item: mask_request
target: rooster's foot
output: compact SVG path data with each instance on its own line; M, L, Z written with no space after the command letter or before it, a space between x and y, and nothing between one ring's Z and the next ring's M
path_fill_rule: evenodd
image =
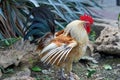
M68 76L68 80L80 80L80 78L74 73L70 72Z
M73 73L71 71L68 76L68 80L75 80L74 77Z
M62 68L59 73L60 78L58 79L61 80L66 80L66 77Z

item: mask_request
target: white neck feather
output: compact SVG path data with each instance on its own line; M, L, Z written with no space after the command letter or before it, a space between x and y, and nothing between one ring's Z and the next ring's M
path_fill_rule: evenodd
M70 23L66 26L65 31L66 35L70 34L71 36L72 37L77 41L81 43L81 42L84 43L88 42L88 35L84 27L84 25L83 21L77 20L74 21Z

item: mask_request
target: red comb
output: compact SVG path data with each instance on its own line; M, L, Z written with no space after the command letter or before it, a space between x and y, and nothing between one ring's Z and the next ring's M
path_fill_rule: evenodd
M90 24L93 24L94 20L93 19L90 15L86 14L85 14L81 16L80 15L80 20L88 21Z
M91 29L90 25L93 24L94 20L93 19L90 15L85 14L81 16L80 15L80 20L86 21L90 23L87 23L85 28L88 34L90 33Z

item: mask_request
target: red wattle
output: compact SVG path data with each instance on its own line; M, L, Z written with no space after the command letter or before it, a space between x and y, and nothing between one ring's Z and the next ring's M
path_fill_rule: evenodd
M90 26L86 25L85 30L86 28L87 33L89 34L91 30Z

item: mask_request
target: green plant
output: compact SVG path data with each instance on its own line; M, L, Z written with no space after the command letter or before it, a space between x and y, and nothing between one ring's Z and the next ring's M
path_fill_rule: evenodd
M8 47L15 43L16 42L22 38L20 37L16 38L12 38L2 39L0 41L1 45L0 43L0 48L3 47Z
M14 73L14 69L10 68L9 68L4 72L7 73Z
M5 69L1 66L0 65L0 70L4 73L6 74L11 73L15 72L14 71L14 69L10 68Z
M102 66L105 68L103 69L107 70L111 70L112 68L113 67L107 64L106 64Z
M79 19L79 16L85 13L92 15L94 17L98 17L98 15L99 13L91 9L90 7L93 7L102 8L102 7L98 5L95 1L96 0L40 0L37 2L41 5L42 3L42 5L46 5L49 6L56 15L57 16L56 23L56 24L62 28L64 28L63 24L65 24L73 20L78 19Z
M53 80L47 75L45 75L44 79L47 80Z
M87 77L89 78L97 71L94 69L88 68L88 70Z
M95 7L102 8L93 0L0 0L0 39L7 38L16 37L20 36L23 37L25 33L26 27L28 27L24 24L26 24L27 17L29 12L32 8L36 6L45 5L52 9L52 12L54 12L56 16L56 21L55 21L56 23L59 27L59 29L63 29L67 23L75 19L79 19L79 16L85 13L89 14L95 17L96 15L97 17L96 13L99 14L90 8L91 7Z
M91 30L90 35L89 33L89 38L91 41L95 41L96 37L96 35L95 31Z
M23 0L25 1L21 0L0 0L0 39L7 38L15 37L22 36L20 37L24 36L24 33L26 18L29 11L32 7L36 7L33 5L35 4L30 1L32 0Z
M40 72L42 69L41 68L37 66L33 66L32 69L32 71L36 72Z
M79 19L79 16L85 13L89 14L95 17L95 13L98 13L94 11L89 7L97 7L102 8L93 0L83 0L85 1L81 0L83 1L79 0L41 0L37 1L39 0L33 0L41 6L42 5L44 5L51 9L51 10L55 15L55 24L56 22L57 26L60 26L56 29L59 30L64 29L65 26L71 21L77 19ZM25 33L27 33L25 37L25 39L29 39L28 38L32 41L34 42L34 37L38 37L37 38L42 36L47 32L44 32L49 30L49 27L45 21L40 19L39 20L35 18L37 17L31 17L32 14L29 14L30 16L29 15L27 21L28 25L27 23L28 28L27 28ZM50 16L48 12L47 13L46 15L45 12L43 13L47 16ZM39 11L34 11L39 13L36 13L36 14L40 13L39 14L41 13ZM40 24L43 23L47 25ZM37 24L32 24L32 23L36 23ZM44 31L41 29L44 28ZM43 32L40 31L42 30Z
M119 12L118 19L118 28L120 28L120 14Z

